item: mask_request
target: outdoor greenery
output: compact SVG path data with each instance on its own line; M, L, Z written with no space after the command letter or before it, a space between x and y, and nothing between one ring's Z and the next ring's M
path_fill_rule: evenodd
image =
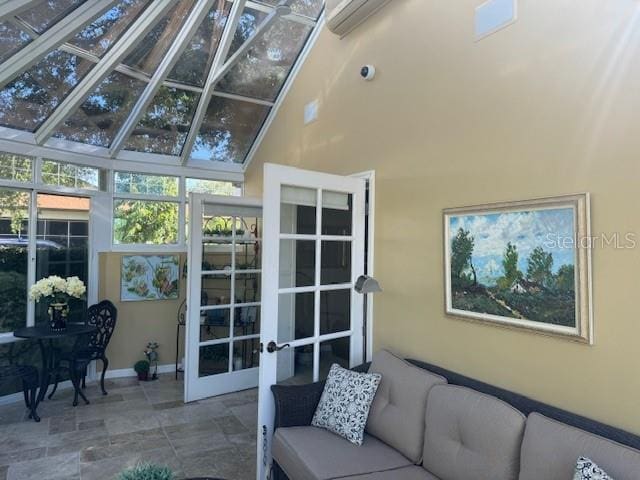
M118 476L118 480L174 480L175 478L174 474L168 467L155 465L154 464L144 463L137 466L131 469L124 471Z

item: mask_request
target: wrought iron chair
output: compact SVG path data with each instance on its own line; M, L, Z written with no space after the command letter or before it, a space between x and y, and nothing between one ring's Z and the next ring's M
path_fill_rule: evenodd
M88 365L95 360L101 360L103 365L100 384L103 395L107 395L104 384L105 375L109 364L105 352L114 331L117 319L117 309L108 299L89 307L87 315L87 324L97 327L96 332L83 339L78 339L72 350L59 355L54 387L48 398L52 398L56 391L60 376L61 370L67 370L75 390L73 406L78 404L78 396L82 397L85 403L89 403L82 390L86 387L86 377Z
M37 401L39 382L39 376L37 368L31 365L18 364L16 360L31 349L32 345L26 342L22 345L18 352L15 351L16 341L9 346L7 358L8 364L0 366L0 383L8 381L21 380L26 408L29 410L29 417L38 423L40 419L37 413Z

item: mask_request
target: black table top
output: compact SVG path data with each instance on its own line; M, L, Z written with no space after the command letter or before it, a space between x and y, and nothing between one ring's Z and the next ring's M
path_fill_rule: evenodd
M98 329L95 326L83 324L68 323L66 330L59 332L53 332L48 325L43 325L31 327L23 327L13 332L14 336L18 338L33 339L54 339L93 333Z

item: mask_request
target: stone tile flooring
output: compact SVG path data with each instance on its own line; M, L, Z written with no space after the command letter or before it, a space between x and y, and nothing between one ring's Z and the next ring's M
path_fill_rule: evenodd
M97 385L88 383L86 393L91 403L87 406L81 401L77 408L72 406L72 389L59 390L52 401L45 400L38 409L43 421L36 423L27 419L23 402L0 406L0 480L46 479L51 480L107 480L115 478L120 471L141 462L151 462L166 465L173 469L177 478L211 476L232 480L255 479L257 407L257 389L212 398L190 404L183 404L183 383L174 379L173 375L167 375L154 382L139 382L134 378L111 379L106 382L107 396L102 396Z

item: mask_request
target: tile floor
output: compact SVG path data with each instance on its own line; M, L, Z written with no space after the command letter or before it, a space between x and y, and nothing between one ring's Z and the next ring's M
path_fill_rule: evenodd
M140 382L132 378L112 379L107 381L108 396L102 396L96 384L88 384L86 392L91 404L72 407L72 389L60 390L52 401L45 400L38 409L43 421L36 423L27 419L23 402L0 406L0 480L46 479L51 480L107 480L117 478L117 473L140 462L151 462L170 466L179 479L191 477L212 476L232 480L255 479L256 430L257 418L257 389L211 398L191 404L182 403L183 384L167 374L155 382Z

